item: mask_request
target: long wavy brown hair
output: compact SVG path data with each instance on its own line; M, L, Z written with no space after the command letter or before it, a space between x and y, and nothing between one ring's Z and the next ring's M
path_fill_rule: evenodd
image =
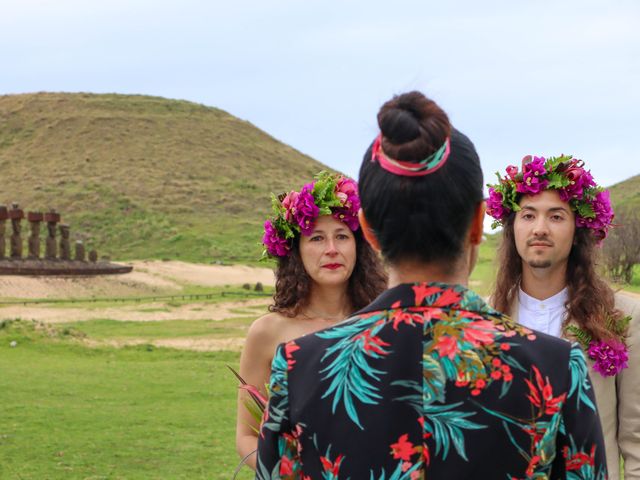
M614 292L605 281L600 278L597 272L597 254L596 239L590 229L576 227L573 245L569 255L566 276L566 282L568 290L568 300L566 306L568 311L567 320L573 320L596 340L610 339L615 336L608 327L609 320L618 321L625 315L615 308ZM522 261L516 249L514 231L515 214L512 213L504 223L502 241L498 251L499 264L495 287L492 297L492 304L498 310L512 315L511 308L517 296L522 277Z
M288 256L278 258L278 264L276 270L276 283L273 304L269 306L269 311L280 313L289 317L294 317L307 305L310 298L312 281L305 269L299 251L299 238L295 238L293 243L291 252ZM356 245L356 260L353 272L349 279L347 291L354 312L359 310L373 301L387 287L387 275L379 258L363 237L361 230L357 230L354 234Z

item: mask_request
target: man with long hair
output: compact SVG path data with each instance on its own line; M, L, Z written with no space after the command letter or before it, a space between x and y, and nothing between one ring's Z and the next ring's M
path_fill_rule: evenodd
M451 125L447 115L436 103L415 91L389 99L377 113L380 133L364 156L359 175L360 223L366 239L385 259L389 273L389 289L348 319L328 328L279 345L272 364L269 405L261 429L256 470L258 479L390 480L443 479L606 479L604 442L583 355L579 347L518 325L490 307L466 286L477 257L484 216L483 181L479 158L471 141Z
M640 480L640 344L640 332L637 325L640 320L640 303L630 296L614 293L608 284L599 277L597 270L598 246L606 236L614 217L608 192L597 185L581 160L564 156L547 158L527 156L523 159L522 170L510 165L497 184L490 186L486 212L495 218L494 225L502 225L502 241L499 251L499 268L492 300L493 306L528 328L581 343L586 355L605 440L609 478L620 479L620 456L624 457L624 480Z

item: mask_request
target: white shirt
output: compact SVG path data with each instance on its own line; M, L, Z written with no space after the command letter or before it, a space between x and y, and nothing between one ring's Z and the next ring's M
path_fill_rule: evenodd
M566 317L566 310L565 303L568 298L568 292L566 287L562 290L553 296L543 300L539 300L526 294L522 289L519 289L519 301L518 322L527 327L557 337L561 336L563 323Z

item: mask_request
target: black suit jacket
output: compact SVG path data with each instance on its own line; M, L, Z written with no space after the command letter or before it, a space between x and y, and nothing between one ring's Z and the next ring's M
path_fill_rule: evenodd
M384 480L417 479L606 479L605 453L601 429L583 354L578 346L519 326L489 307L480 297L460 285L432 284L404 284L387 291L365 309L341 324L279 346L273 361L268 412L261 429L256 478Z

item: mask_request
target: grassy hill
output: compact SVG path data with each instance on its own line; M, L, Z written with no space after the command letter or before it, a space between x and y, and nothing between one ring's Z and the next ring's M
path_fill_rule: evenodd
M249 123L218 109L183 101L138 95L39 93L0 96L0 170L3 176L0 203L18 202L27 210L57 209L72 227L72 238L82 238L101 253L118 259L171 258L193 261L222 260L240 262L255 261L261 253L259 242L262 222L270 210L269 194L300 186L325 166L264 133Z
M636 209L640 208L640 175L635 175L635 176L609 187L610 191L611 199L615 209Z

